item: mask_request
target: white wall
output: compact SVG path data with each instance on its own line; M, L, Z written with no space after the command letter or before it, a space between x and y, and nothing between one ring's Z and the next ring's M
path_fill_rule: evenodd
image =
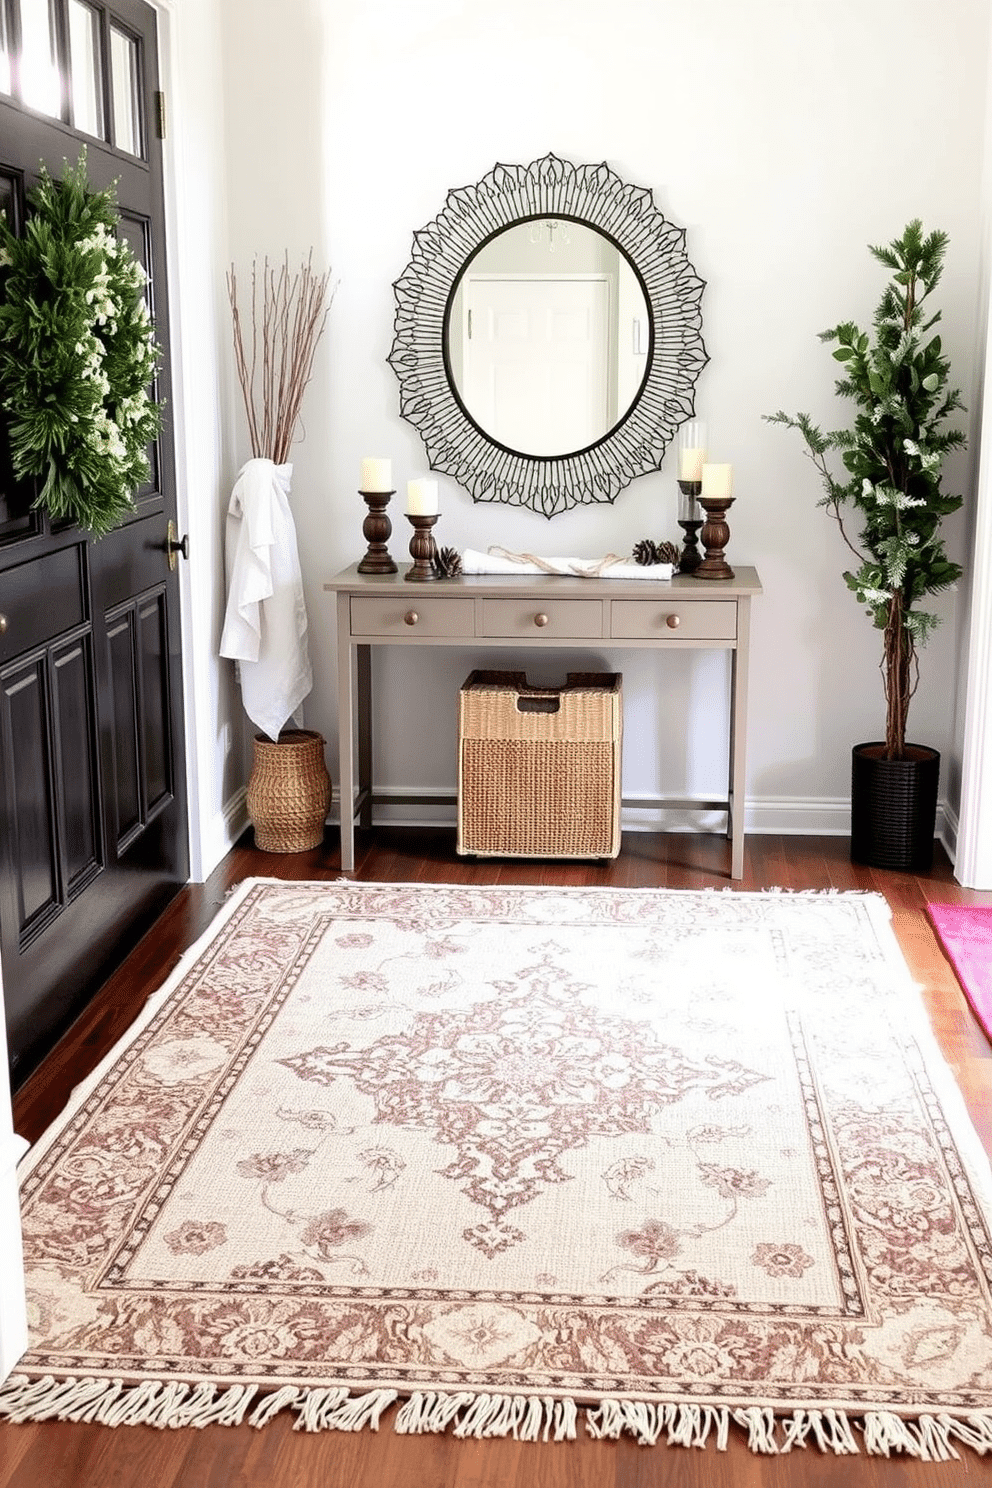
M314 253L340 283L305 408L306 438L295 448L293 493L308 597L316 682L305 721L335 737L333 623L322 580L364 552L357 468L363 454L392 455L398 485L427 468L419 436L398 417L398 383L387 363L395 307L390 286L408 262L412 234L439 212L448 189L479 179L498 160L527 163L550 151L576 162L605 159L625 180L652 188L660 210L688 230L688 254L708 286L703 297L704 336L711 359L697 386L697 412L709 421L711 456L736 466L730 559L757 564L766 589L754 616L749 773L754 826L844 827L851 743L878 736L883 724L879 639L842 582L846 550L818 502L819 484L795 437L761 422L764 411L806 409L828 426L845 416L832 394L835 366L816 333L848 316L868 322L885 277L865 246L893 238L913 215L951 234L940 298L944 336L966 403L976 409L981 196L989 21L986 0L946 0L938 14L928 0L693 0L377 0L283 0L277 16L266 0L216 0L222 17L227 155L223 183L233 258L244 268L256 253ZM657 664L643 654L590 651L581 663L624 670L628 791L714 791L724 779L723 708L712 703L725 661L704 652L666 662L662 697L654 695ZM627 548L644 535L676 537L674 458L627 488L611 508L578 508L553 520L498 505L476 505L453 481L442 479L440 542L593 555ZM455 691L475 659L467 653L388 652L381 665L390 704L379 709L379 779L399 789L454 784ZM946 622L926 652L909 734L946 754L945 783L958 775L953 730L960 595L938 601ZM659 759L638 744L638 721L673 722ZM972 456L948 464L948 490L972 483ZM400 497L394 505L393 554L404 557L407 535ZM962 515L949 523L950 548L960 557L967 525ZM227 475L247 452L239 422ZM557 673L531 660L531 674L552 681Z
M180 527L190 535L189 563L181 563L188 770L190 785L191 877L203 878L226 851L241 825L245 772L241 701L230 666L217 660L224 605L223 531L234 439L233 370L228 352L229 320L225 275L228 261L224 71L227 48L218 0L158 0L162 80L167 91L166 208L170 267L173 356L172 400L176 432Z

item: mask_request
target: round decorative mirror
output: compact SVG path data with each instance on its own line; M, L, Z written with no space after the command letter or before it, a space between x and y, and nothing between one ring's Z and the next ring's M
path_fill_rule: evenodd
M685 254L685 235L656 210L649 190L626 185L605 165L572 166L550 155L528 166L497 166L476 185L451 191L439 217L415 235L412 260L394 287L397 305L394 342L389 359L401 384L400 412L421 432L433 470L452 476L478 500L531 507L549 517L580 503L611 502L632 479L658 469L676 429L694 413L694 385L707 359L701 333L700 299L704 286Z

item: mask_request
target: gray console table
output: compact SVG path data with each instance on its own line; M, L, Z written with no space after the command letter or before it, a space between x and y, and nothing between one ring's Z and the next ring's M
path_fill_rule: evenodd
M372 647L383 646L586 649L594 642L611 649L656 649L717 648L732 652L728 794L717 801L623 798L624 806L654 809L726 810L731 852L731 878L743 877L746 717L750 600L762 590L754 567L738 567L734 580L714 581L678 575L670 583L547 576L469 576L424 583L408 583L403 575L361 576L354 564L323 586L336 594L338 678L341 869L354 870L354 825L372 826L372 805L386 799L373 789L371 729ZM450 804L458 798L450 793L432 796L388 796L390 803Z

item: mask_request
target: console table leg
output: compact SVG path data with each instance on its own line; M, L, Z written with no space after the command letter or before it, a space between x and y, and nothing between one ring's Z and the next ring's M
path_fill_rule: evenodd
M340 837L340 864L342 872L353 872L355 864L354 843L354 697L350 632L350 595L339 592L337 598L338 698Z
M359 824L366 831L372 827L372 719L371 696L371 647L366 644L356 647L357 691L358 755Z
M737 645L732 654L731 680L729 800L730 807L728 829L731 840L731 879L738 880L744 876L745 791L746 787L745 753L747 713L750 599L742 596L738 604L738 622Z

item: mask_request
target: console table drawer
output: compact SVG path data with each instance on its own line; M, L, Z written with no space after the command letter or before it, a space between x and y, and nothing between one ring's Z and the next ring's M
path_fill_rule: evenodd
M735 640L737 633L737 604L733 601L685 601L674 598L669 601L618 600L612 603L611 636L615 639L719 640Z
M437 637L472 637L474 633L474 601L470 599L436 599L413 592L394 598L364 597L352 596L350 611L351 635L356 636ZM411 585L410 590L416 590L419 586Z
M482 634L489 637L532 638L544 636L549 639L563 637L572 639L601 638L603 634L603 606L600 600L542 600L539 596L515 599L484 599L482 606Z

